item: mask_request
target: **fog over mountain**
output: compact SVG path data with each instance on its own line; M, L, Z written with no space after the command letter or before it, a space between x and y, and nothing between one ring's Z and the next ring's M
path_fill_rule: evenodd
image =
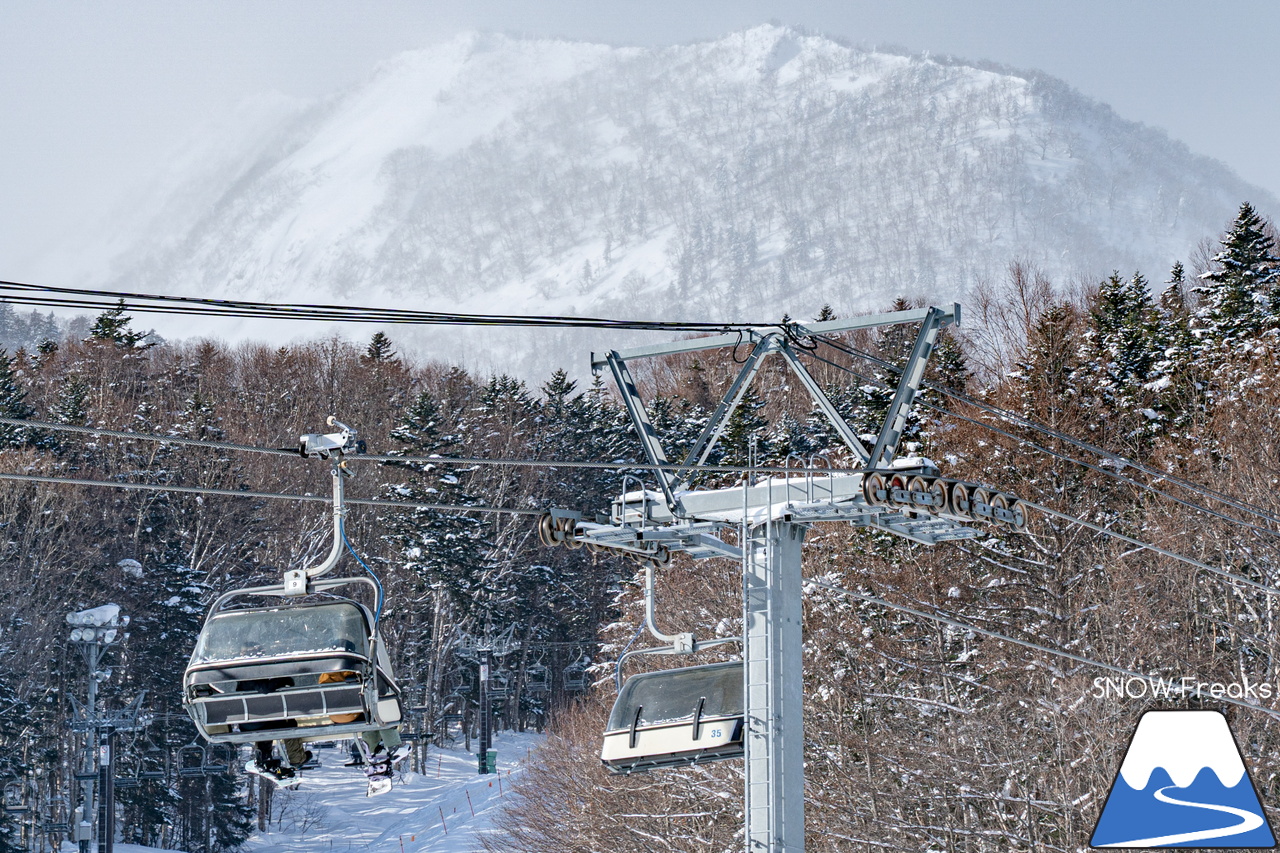
M312 105L267 98L247 109L244 120L170 167L145 221L120 225L112 268L95 283L122 290L502 313L562 313L644 319L757 320L812 316L825 303L842 314L883 307L895 296L958 300L978 281L1000 277L1013 258L1033 261L1059 282L1139 269L1157 282L1202 239L1218 235L1244 199L1271 213L1276 200L1159 131L1123 119L1054 78L987 65L864 50L783 27L761 26L714 41L657 50L473 34L387 60L359 87ZM560 365L582 368L587 347L630 346L640 338L466 331L415 333L388 331L432 354L534 377Z

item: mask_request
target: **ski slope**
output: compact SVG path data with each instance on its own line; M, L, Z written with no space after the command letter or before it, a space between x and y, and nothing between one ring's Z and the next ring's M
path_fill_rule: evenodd
M317 853L357 851L381 853L472 853L479 850L479 836L491 830L491 820L503 800L520 781L529 755L537 748L542 736L530 733L501 732L495 735L499 774L478 775L476 756L461 749L429 749L425 774L405 773L390 793L373 798L365 797L366 781L361 769L342 766L348 755L343 748L320 750L321 767L307 772L298 789L278 791L272 807L281 817L267 832L255 833L243 848L248 853Z
M359 768L342 766L348 757L345 747L320 750L321 768L306 771L302 784L294 790L278 790L273 803L273 821L268 831L255 833L241 849L247 853L346 853L352 851L387 853L475 853L480 850L480 836L492 830L492 819L505 799L520 782L529 758L543 737L532 733L496 732L493 746L498 752L498 774L479 776L476 756L461 749L428 749L427 773L399 775L391 793L371 798L365 796L366 780ZM115 853L182 853L177 851L120 843L114 844ZM62 853L76 853L76 846L66 841Z

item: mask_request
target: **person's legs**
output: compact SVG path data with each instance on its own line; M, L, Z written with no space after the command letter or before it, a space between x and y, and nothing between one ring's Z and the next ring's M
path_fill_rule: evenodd
M381 730L368 730L360 733L360 737L368 747L370 755L375 754L382 745L382 734Z
M295 738L290 738L282 741L290 765L295 768L299 768L311 757L311 753L304 748L302 740Z

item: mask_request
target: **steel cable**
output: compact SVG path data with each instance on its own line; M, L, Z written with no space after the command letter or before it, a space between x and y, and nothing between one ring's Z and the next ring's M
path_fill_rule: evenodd
M1159 683L1156 677L1038 643L1020 639L936 613L932 613L892 602L876 596L851 590L817 579L805 579L805 584L825 589L872 604L982 635L1037 651L1108 671L1131 678L1138 678L1152 685ZM1208 698L1251 710L1259 711L1280 719L1280 712L1263 706L1225 696L1218 697L1210 695ZM1192 695L1201 696L1205 695L1198 687L1189 691Z

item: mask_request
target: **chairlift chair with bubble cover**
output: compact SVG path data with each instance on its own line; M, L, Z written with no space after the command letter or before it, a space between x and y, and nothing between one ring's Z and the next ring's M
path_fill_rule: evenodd
M402 701L375 612L355 598L338 594L337 589L354 585L371 587L380 611L382 590L374 577L317 579L336 565L345 547L343 481L349 474L341 462L344 451L355 448L353 432L330 418L342 430L336 434L302 436L302 454L332 459L334 538L329 556L319 567L286 572L282 584L234 590L219 597L211 607L183 678L183 705L202 735L209 742L235 744L275 739L328 740L396 726L403 717Z
M744 755L743 663L738 661L643 673L628 677L615 702L604 737L601 760L612 772L622 774L736 758Z

